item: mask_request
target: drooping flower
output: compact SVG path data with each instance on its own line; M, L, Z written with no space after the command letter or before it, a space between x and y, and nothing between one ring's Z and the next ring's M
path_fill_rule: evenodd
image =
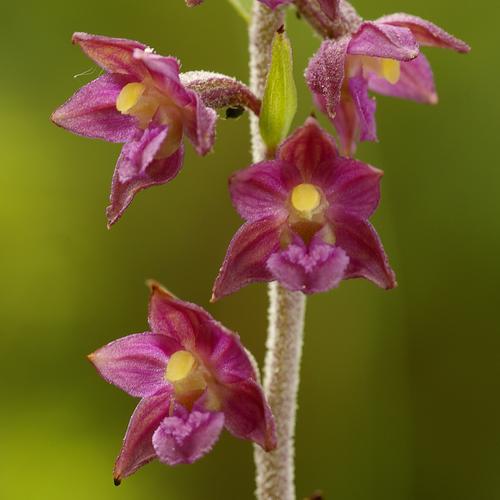
M115 465L114 475L116 484L153 459L157 459L168 465L194 462L210 451L224 427L236 437L253 441L268 451L276 447L274 420L256 378L256 374L249 356L236 335L225 328L200 307L177 299L153 282L149 310L150 331L121 338L96 351L88 357L103 378L133 396L142 398L130 420L121 451Z
M432 23L415 16L401 13L386 16L374 21L362 21L347 2L341 1L341 8L349 9L348 22L338 24L336 28L341 34L335 39L326 39L311 60L306 71L306 79L316 104L333 121L339 136L343 153L353 155L358 141L377 141L375 115L376 101L368 95L368 91L435 105L438 100L431 68L427 58L419 52L422 45L446 48L465 53L471 50L466 43L452 36Z
M309 120L281 145L274 160L261 162L235 174L230 181L230 191L234 207L246 221L233 238L214 286L213 301L227 295L252 282L276 280L289 289L306 293L322 292L337 286L343 279L363 277L386 289L396 286L395 277L376 231L368 221L378 205L380 194L379 184L382 172L361 162L339 156L332 137L325 133L313 117Z
M124 144L113 178L109 205L107 212L109 226L117 221L138 191L156 185L167 183L176 176L182 165L184 150L182 141L185 134L201 156L210 151L214 142L216 113L205 105L199 95L182 84L179 77L179 63L175 58L158 55L141 43L130 40L75 33L72 41L79 45L88 56L104 70L104 74L82 88L64 104L53 113L52 120L58 125L80 135Z

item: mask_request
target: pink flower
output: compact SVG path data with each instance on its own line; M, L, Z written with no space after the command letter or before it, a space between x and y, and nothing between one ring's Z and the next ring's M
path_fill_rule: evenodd
M179 62L174 58L157 55L141 43L135 41L78 33L74 33L73 39L93 61L105 70L105 74L85 86L53 113L52 120L58 125L80 135L124 144L116 166L111 189L110 204L107 210L108 225L115 223L140 190L156 185L167 183L175 177L181 168L184 154L183 137L187 136L199 154L204 155L210 151L214 142L216 114L213 109L206 107L197 93L185 87L179 77Z
M378 205L380 195L379 184L382 172L361 162L340 157L336 150L333 138L326 134L314 119L310 119L279 147L275 160L261 162L235 174L230 181L230 190L233 203L239 213L246 221L233 238L214 286L213 295L214 300L231 293L252 282L277 280L288 289L308 293L322 292L337 286L343 279L363 277L384 288L396 287L395 277L376 231L368 221Z
M377 141L375 117L375 100L369 97L368 90L381 94L433 104L438 100L431 68L425 56L420 53L420 46L425 45L446 48L464 53L470 50L468 45L430 22L407 14L393 14L374 21L353 21L348 31L337 40L326 39L311 60L306 71L306 79L318 107L330 117L338 132L343 152L351 157L354 153L357 141Z
M236 437L251 440L268 450L274 449L276 445L274 421L256 377L252 362L237 336L222 326L200 307L177 299L153 282L149 311L150 331L121 338L96 351L89 358L103 378L131 395L142 398L130 420L121 452L117 459L114 474L116 484L153 459L157 459L168 465L194 462L210 451L224 427Z

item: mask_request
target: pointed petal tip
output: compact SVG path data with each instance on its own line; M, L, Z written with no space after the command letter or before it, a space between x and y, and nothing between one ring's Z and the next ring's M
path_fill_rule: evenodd
M120 477L116 476L115 476L113 480L115 486L120 486L122 481Z

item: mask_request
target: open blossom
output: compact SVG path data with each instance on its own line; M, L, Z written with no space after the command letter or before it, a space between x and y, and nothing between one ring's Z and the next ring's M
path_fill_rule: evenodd
M268 450L275 448L276 440L273 417L256 380L256 374L249 356L237 336L222 326L200 307L175 298L157 284L153 284L149 310L149 332L132 335L114 341L93 353L89 358L103 378L133 396L142 398L132 416L125 436L122 449L116 461L114 473L116 484L153 459L157 459L168 465L194 462L211 450L224 426L236 437L251 440Z
M203 155L210 151L214 142L216 114L214 110L205 106L199 95L182 84L179 77L179 63L175 58L158 55L141 43L130 40L75 33L73 39L93 61L105 70L104 74L82 88L64 104L53 113L52 120L58 125L80 135L124 144L116 166L111 188L110 203L107 212L109 226L113 224L122 214L138 191L152 186L167 183L176 176L182 166L184 150L182 142L184 134L188 137L199 154Z
M398 13L382 17L375 21L354 22L351 30L336 40L326 39L310 62L305 76L318 107L330 117L336 127L344 153L354 155L357 141L376 141L375 102L368 94L369 90L381 94L432 104L438 100L430 64L424 55L420 53L420 45L426 45L451 49L464 53L471 50L466 43L452 36L430 22L408 14Z
M361 162L341 157L337 153L333 139L321 129L315 119L310 119L279 147L275 160L261 162L235 174L230 181L230 190L233 203L239 213L246 221L233 238L214 286L213 298L217 299L234 291L251 282L277 280L288 289L308 293L325 291L337 286L343 279L361 277L368 279L384 289L396 286L395 278L377 233L368 221L378 205L380 195L379 184L382 172Z

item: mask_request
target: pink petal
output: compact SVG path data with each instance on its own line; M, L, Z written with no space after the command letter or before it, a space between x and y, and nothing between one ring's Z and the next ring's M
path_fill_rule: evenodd
M346 271L346 278L352 278L363 277L373 282L382 288L388 289L393 288L397 285L394 273L389 264L387 256L377 233L370 223L358 217L344 213L343 217L335 220L335 226L334 230L336 239L336 244L344 250L349 257L349 265Z
M152 186L164 184L172 180L179 173L182 163L184 150L182 145L170 157L159 159L154 158L167 136L168 126L159 126L153 124L143 132L141 137L124 145L113 176L110 199L110 204L107 209L108 226L113 225L120 217L132 201L136 193Z
M270 409L264 397L261 387L253 380L248 380L225 388L223 403L223 410L225 418L225 426L235 437L254 441L267 451L273 450L276 446L275 423Z
M326 40L321 44L320 48L309 62L305 75L308 86L314 96L320 96L326 112L333 120L336 109L340 99L344 77L344 71L347 49L351 40L351 36L346 36L336 41L332 40Z
M259 0L260 2L265 4L268 7L273 10L282 5L286 5L292 3L293 0Z
M189 90L193 104L187 106L185 110L185 120L186 134L192 143L199 155L205 155L212 150L215 139L215 128L217 116L216 111L206 106L200 96Z
M174 340L164 336L145 333L128 336L114 341L101 348L88 357L94 365L101 376L107 381L135 397L149 397L166 388L164 376L169 356L174 352L179 350L179 346Z
M278 160L273 161L267 161L253 165L234 174L230 179L229 186L232 202L239 214L246 220L257 220L275 214L284 214L285 206L291 189L301 182L301 176L296 167Z
M308 294L327 291L338 286L343 278L346 269L349 262L349 258L343 249L323 242L320 236L315 236L307 248L299 237L294 238L293 242L285 249L270 256L267 265L274 278L287 288L293 291L301 291Z
M249 283L260 281L270 281L272 276L266 267L266 263L270 255L278 250L280 243L280 236L285 219L278 216L272 216L253 222L248 222L240 228L231 241L221 268L214 284L212 300L217 300L236 291Z
M395 85L391 84L386 80L373 75L369 76L369 89L380 94L431 104L437 103L438 98L436 92L432 70L428 61L424 55L420 54L417 58L411 61L401 63L401 75L399 80Z
M334 219L337 214L343 214L347 212L352 215L363 218L369 218L377 208L380 198L380 181L384 172L359 161L340 157L337 161L335 169L323 168L324 174L314 181L323 186L323 190L330 205L329 210L329 217Z
M403 13L396 13L380 18L375 22L382 23L394 26L409 28L420 44L451 49L463 53L470 52L470 46L461 40L456 38L434 24L419 17Z
M395 59L405 61L413 59L419 54L419 46L412 33L408 28L393 26L379 22L365 21L360 27L357 32L353 35L348 47L348 53L352 55L362 55L374 57Z
M152 443L153 435L158 428L160 424L168 415L170 406L170 395L167 390L158 395L142 399L136 408L130 420L120 454L116 461L114 470L115 484L119 484L122 478L129 476L142 466L156 458L156 453Z
M196 410L191 412L182 409L173 416L165 418L153 435L153 444L157 455L160 461L169 465L190 464L194 462L210 451L218 439L224 425L224 414L219 412L201 412Z
M322 163L335 160L338 154L335 146L334 139L322 129L314 118L308 118L303 126L297 129L281 146L278 152L278 158L287 163L295 166L301 173L303 177L303 181L307 181L312 178L316 170Z
M117 111L116 106L117 97L124 86L131 81L130 77L116 74L105 74L81 88L67 101L53 113L51 119L58 125L76 134L88 137L102 139L112 142L128 142L137 132L136 119L123 114Z
M335 20L337 18L339 11L339 1L341 0L318 0L318 2L320 6L323 11L331 20Z
M116 73L128 75L140 81L147 75L146 67L140 61L134 58L133 54L135 49L145 50L146 46L138 42L120 38L113 38L83 33L73 33L72 42L78 44L87 55L102 68L111 73Z

